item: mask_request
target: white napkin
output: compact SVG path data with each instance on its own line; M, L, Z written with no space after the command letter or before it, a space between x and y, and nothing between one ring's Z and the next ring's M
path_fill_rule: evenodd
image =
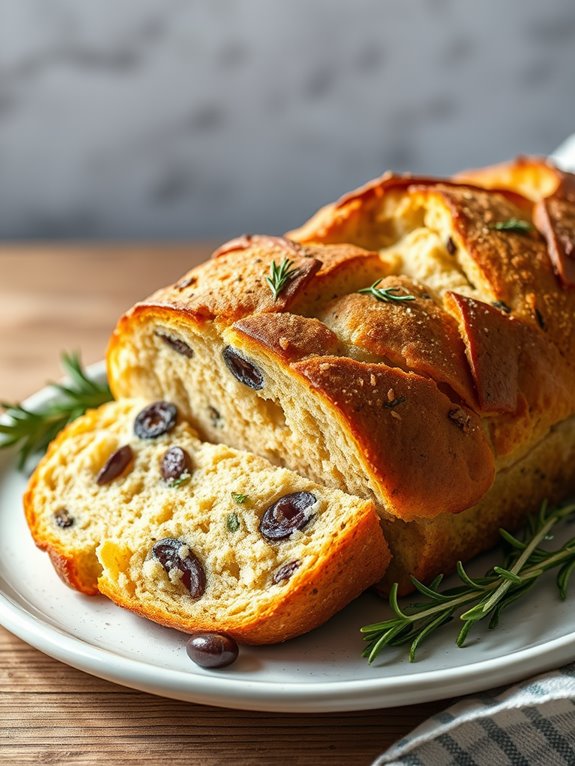
M426 721L375 760L373 766L536 766L575 766L575 663L559 670L531 679L502 692L495 691L461 701ZM562 144L550 157L556 164L566 170L575 171L575 134Z
M575 133L567 139L550 155L550 159L556 163L560 167L564 170L571 172L575 172Z

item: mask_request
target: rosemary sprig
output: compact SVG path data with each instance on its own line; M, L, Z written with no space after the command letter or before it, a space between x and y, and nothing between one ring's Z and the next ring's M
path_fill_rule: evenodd
M523 219L512 218L489 225L490 229L501 231L512 231L518 233L528 233L533 228L530 222Z
M0 449L18 445L18 469L23 470L29 457L34 454L43 452L62 428L91 408L95 408L113 398L107 384L98 383L90 379L83 368L80 356L76 353L63 353L61 359L62 366L69 379L68 384L52 384L59 394L56 400L34 411L29 410L21 405L0 402L0 406L6 410L5 414L8 422L0 422Z
M472 578L466 571L462 563L458 562L457 573L463 585L443 590L440 586L444 575L440 575L427 586L412 576L413 585L423 598L408 611L399 606L397 582L391 587L389 601L394 617L360 628L367 645L363 653L370 663L378 656L385 646L409 645L409 660L414 661L419 647L424 640L458 614L461 625L456 640L457 646L462 647L470 630L478 622L489 617L489 630L497 626L501 612L531 589L543 573L551 569L559 568L556 578L560 599L565 600L570 576L575 569L575 537L570 539L560 549L550 551L540 547L556 524L575 512L575 503L551 510L544 501L539 512L529 518L526 531L521 539L502 529L500 533L507 547L507 554L502 564L492 567L484 577Z
M403 289L401 286L385 288L379 288L378 286L382 280L381 278L374 282L371 286L364 288L358 290L358 293L371 295L381 302L398 303L406 301L412 301L416 299L416 297L406 292L403 294L396 294Z
M274 259L270 265L270 271L266 281L272 292L274 301L276 301L289 280L294 277L298 270L297 268L293 268L293 262L285 257L278 266Z

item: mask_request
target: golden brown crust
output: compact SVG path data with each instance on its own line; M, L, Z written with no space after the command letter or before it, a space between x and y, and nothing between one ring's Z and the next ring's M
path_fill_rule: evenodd
M377 498L389 513L408 519L461 511L474 503L489 486L495 470L524 454L549 428L575 411L575 291L560 284L554 271L570 274L565 254L550 257L547 239L532 223L533 207L543 195L562 194L561 222L569 233L575 225L569 216L575 208L572 180L551 166L526 161L506 170L457 180L386 176L324 208L288 239L264 237L240 238L218 250L216 259L187 275L183 286L165 289L120 323L108 357L113 390L125 394L118 382L128 369L119 360L133 333L169 310L172 326L205 321L232 344L236 338L243 351L270 359L325 404L346 436L353 439L359 458L382 494ZM360 387L370 385L373 375L376 382L373 400L383 406L389 391L408 382L411 400L421 403L418 418L432 425L424 442L428 476L411 458L418 429L415 417L390 433L390 426L400 424L401 407L387 418L367 404ZM289 257L297 267L310 259L320 265L291 283L275 302L265 281L271 261ZM414 295L414 302L390 303L356 291L378 280L380 289L398 287ZM239 276L249 281L249 300L224 287ZM390 438L403 462L401 469L392 462L387 445ZM450 465L462 471L457 483L445 479ZM461 465L451 462L453 450L459 454ZM471 462L483 464L472 477ZM198 316L198 295L202 296L202 317ZM289 462L274 443L275 454ZM450 488L445 501L445 484L458 484ZM433 454L431 444L442 446Z
M385 500L384 505L389 512L405 520L457 512L471 505L485 493L491 484L494 476L494 458L479 419L471 410L455 404L429 379L381 364L362 363L348 358L319 357L305 360L293 365L294 370L307 379L320 395L329 401L333 408L333 415L354 438L365 461L365 465ZM457 479L446 482L446 475Z
M476 186L471 179L453 180L402 174L385 173L381 176L342 196L339 200L323 207L300 227L287 233L290 240L309 245L315 243L338 243L349 242L368 249L375 249L388 244L399 232L390 215L404 196L413 188L456 187L464 185L469 190L477 190L483 187L480 178ZM518 204L524 204L525 200L515 190L505 188L504 184L493 184L507 199Z
M554 270L565 287L571 288L575 287L575 198L570 198L560 194L556 194L546 199L541 200L535 205L534 220L535 224L547 242L549 254Z
M575 175L561 171L545 158L533 157L520 157L515 161L494 166L490 168L467 171L456 176L461 182L471 181L487 188L503 187L520 193L535 203L533 220L534 224L547 242L549 256L554 270L566 287L575 287Z
M470 304L463 295L458 309L446 291L443 299L458 321L460 333L465 342L481 412L501 415L488 423L497 456L526 448L532 440L543 434L536 426L568 416L575 406L575 334L572 327L575 314L575 291L570 286L575 270L575 176L561 172L550 163L534 158L521 158L515 162L461 174L448 183L430 179L403 185L378 181L318 214L299 230L289 235L304 242L345 241L360 243L372 249L389 247L389 230L399 227L393 216L402 218L401 237L414 226L426 225L443 237L448 253L453 256L454 266L464 273L468 295L477 307L483 306L481 320L471 322ZM497 344L488 340L489 325L500 334ZM488 303L508 312L508 316L490 313ZM522 320L520 333L514 325L510 318ZM520 354L511 347L516 343L524 349Z
M94 567L84 549L74 549L60 540L56 534L47 532L40 516L42 504L40 496L46 485L46 474L50 472L50 466L66 442L77 435L94 429L101 416L99 410L90 410L80 419L74 421L61 431L51 444L30 478L23 500L24 511L27 523L35 543L39 549L47 552L58 575L68 586L87 595L94 595L99 592L97 587L98 567Z
M299 255L279 244L273 241L269 245L263 237L250 247L234 247L198 267L178 284L176 296L172 288L160 290L151 297L150 302L159 305L166 304L203 320L233 321L255 312L290 310L290 306L311 279L322 267L322 262L313 257L312 250L302 248ZM295 270L278 299L275 300L265 281L273 261L279 264L287 254Z
M472 372L480 409L482 413L515 412L518 406L518 394L519 356L518 335L515 331L515 320L499 310L481 301L451 292L446 295L446 302L451 304L458 317Z
M341 350L341 345L337 335L330 330L325 324L317 319L287 313L285 314L255 314L235 323L234 328L263 346L268 348L285 362L290 363L312 356L325 355L337 355Z
M467 561L500 541L499 528L512 531L523 523L528 513L537 512L544 500L552 504L562 501L575 491L575 417L555 427L520 460L498 473L494 483L478 504L455 516L443 515L430 520L422 520L406 524L402 522L384 523L384 532L392 550L393 559L382 583L382 589L387 592L391 584L398 581L401 595L414 590L408 577L411 573L423 582L428 582L439 573L447 574L454 570L458 561Z
M67 586L84 594L90 596L99 594L99 590L97 586L97 574L85 567L85 563L80 556L76 552L65 555L53 548L47 547L47 551L54 569L60 578ZM43 548L40 544L38 547Z
M443 308L428 288L413 279L400 275L382 279L378 286L381 290L392 289L399 297L414 296L416 300L405 302L380 302L365 294L351 294L333 300L319 313L319 318L333 329L352 346L352 354L373 362L381 361L428 376L437 382L446 385L470 406L475 408L475 399L462 343L456 322Z
M469 184L488 189L509 190L534 202L542 198L550 196L556 192L558 188L570 174L563 173L550 161L544 157L530 156L520 156L513 160L482 168L466 170L456 174L453 178L456 182L465 185Z
M224 624L216 628L247 644L265 644L282 642L312 630L323 623L382 577L389 563L390 558L378 518L372 506L367 502L363 515L353 527L335 538L328 557L320 557L304 574L286 596L269 599L263 608L246 616L241 613L234 615ZM213 616L198 617L191 621L174 609L143 607L136 597L103 577L99 582L101 592L119 605L158 623L184 632L211 631L215 629Z

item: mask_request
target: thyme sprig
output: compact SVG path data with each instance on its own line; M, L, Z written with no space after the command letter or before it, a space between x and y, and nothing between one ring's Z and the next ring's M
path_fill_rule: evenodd
M556 582L561 600L566 598L569 579L575 568L575 536L556 550L547 550L539 546L547 539L556 524L575 512L575 503L552 509L544 501L539 512L529 518L525 532L519 538L501 528L500 532L507 550L503 563L492 567L483 577L471 578L460 561L457 565L457 573L463 585L444 590L440 588L443 578L441 574L427 586L412 576L412 583L423 598L408 611L399 605L397 582L391 587L389 601L394 617L360 628L367 645L363 653L370 663L388 646L409 645L409 661L414 662L417 650L424 640L458 615L460 627L456 640L456 645L462 648L472 626L489 617L489 629L496 628L502 611L524 595L533 587L544 572L558 568Z
M399 303L406 301L412 301L416 299L416 297L406 292L403 294L396 294L404 289L400 286L384 288L379 288L378 285L382 282L382 277L374 282L371 286L364 288L358 290L358 293L371 295L381 302Z
M90 379L84 369L78 353L63 353L61 359L62 367L70 380L65 384L51 384L59 395L57 399L32 411L18 404L0 402L0 407L4 408L6 422L0 422L0 448L18 446L18 469L23 470L29 458L34 454L44 452L48 445L65 426L91 408L95 408L113 398L107 383L99 383Z
M270 271L266 281L272 292L274 300L276 302L280 294L285 287L288 281L294 277L298 270L297 268L293 268L293 262L289 259L284 258L279 265L273 260L270 265Z
M490 225L489 228L500 231L512 231L518 233L528 233L533 227L530 222L522 219L512 218L504 221L500 221Z

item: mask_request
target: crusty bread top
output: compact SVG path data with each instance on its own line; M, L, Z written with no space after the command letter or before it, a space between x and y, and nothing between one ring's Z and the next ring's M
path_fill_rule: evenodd
M575 224L573 178L540 162L540 187L552 197L525 196L526 179L512 183L498 176L497 190L481 188L482 177L453 181L386 176L322 209L309 222L286 238L260 236L239 238L217 250L213 259L188 273L174 286L161 290L122 318L111 341L108 362L111 385L117 395L125 395L120 354L135 324L168 316L173 324L215 325L242 342L242 349L265 350L331 405L332 411L368 459L369 471L385 489L389 512L405 519L460 511L478 501L491 485L495 469L516 461L553 427L575 412L575 291L569 281ZM275 302L266 281L271 262L279 263L288 258L297 271ZM387 303L357 291L380 279L380 288L396 288L396 295L413 295L415 301ZM537 204L546 204L547 227L538 228ZM561 208L561 218L553 217L554 204Z

